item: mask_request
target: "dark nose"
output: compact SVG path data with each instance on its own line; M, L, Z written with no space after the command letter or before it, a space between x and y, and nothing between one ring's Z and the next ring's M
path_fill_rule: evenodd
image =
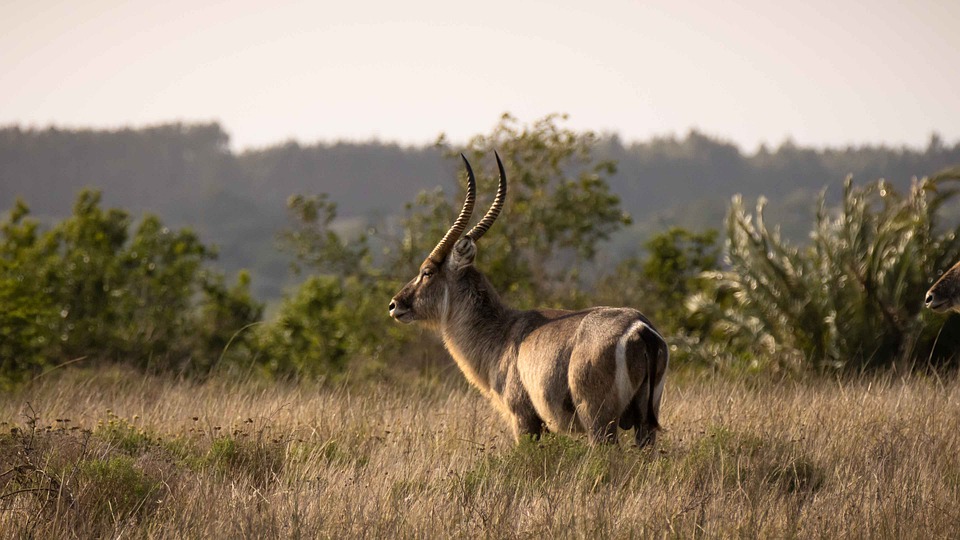
M933 303L935 299L935 295L931 292L926 295L925 300L925 306L930 307Z
M396 306L396 302L395 301L391 301L388 307L390 313L391 311L391 313L395 310Z

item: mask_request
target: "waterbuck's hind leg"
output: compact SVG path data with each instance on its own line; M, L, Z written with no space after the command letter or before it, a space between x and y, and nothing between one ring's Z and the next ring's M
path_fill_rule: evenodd
M581 399L576 401L577 416L582 426L587 432L589 439L592 444L610 443L615 444L617 440L617 427L621 418L616 406L609 398L598 401L587 399Z
M610 335L609 326L616 320L615 316L598 316L589 321L585 319L581 324L576 337L576 344L571 352L568 376L569 386L578 421L586 432L592 444L617 442L617 429L623 410L618 392L617 367L615 356L616 344L615 335Z
M572 379L572 394L577 418L580 424L586 431L591 443L617 443L617 427L621 419L621 411L615 395L609 391L612 381L603 381L603 375L594 370L584 370Z
M636 445L640 448L655 444L659 426L655 420L652 412L649 406L649 392L640 391L629 407L635 409L638 416L638 421L635 426L635 439ZM648 388L647 384L642 385Z
M657 429L648 427L646 426L638 425L636 430L635 439L638 448L643 448L647 446L652 446L656 444L657 433Z
M633 401L624 411L621 415L618 426L622 430L627 431L634 428L635 426L639 425L640 419L637 414L638 410L634 407Z
M638 389L634 397L628 405L621 418L621 427L623 427L624 419L627 416L632 422L630 426L622 429L636 428L635 439L637 446L641 448L655 443L657 430L660 426L654 421L653 412L650 408L650 386L648 381L644 381Z

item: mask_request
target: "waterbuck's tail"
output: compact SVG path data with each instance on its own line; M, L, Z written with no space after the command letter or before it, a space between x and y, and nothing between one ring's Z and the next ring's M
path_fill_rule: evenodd
M650 324L646 323L644 329L647 334L644 340L647 347L647 357L653 360L648 377L649 390L648 388L647 423L648 429L657 430L662 429L659 422L659 411L665 380L665 376L669 361L669 349L666 342L660 333Z

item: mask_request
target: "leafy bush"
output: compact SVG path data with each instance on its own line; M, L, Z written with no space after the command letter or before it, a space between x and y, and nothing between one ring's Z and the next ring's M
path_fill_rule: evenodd
M0 381L43 366L47 363L45 352L56 345L61 316L55 305L48 296L44 294L36 271L43 263L37 246L39 223L28 218L29 210L22 201L17 201L8 219L0 228L3 241L0 245L0 304L3 308L0 312Z
M257 358L257 346L256 333L249 329L262 322L263 306L251 296L251 276L245 271L240 271L237 281L232 287L227 287L221 275L211 275L202 283L201 300L195 310L197 314L193 324L195 331L190 340L190 350L194 351L190 366L198 373L205 373L217 367L246 366Z
M226 289L222 278L205 267L216 255L189 230L171 231L155 216L146 215L134 231L128 213L118 209L102 210L98 191L82 191L77 198L72 215L43 233L37 221L29 218L29 208L20 201L0 228L0 302L5 307L0 313L0 382L13 382L46 367L85 357L164 369L204 370L213 363L208 359L239 327L259 319L262 307L248 296L248 280L241 279L234 289ZM206 317L217 316L215 323Z
M80 494L78 503L84 506L93 521L105 524L114 521L121 521L135 514L148 516L157 505L163 490L162 484L137 467L134 459L128 456L115 456L108 459L96 459L83 462L80 467L81 481L85 485Z
M368 250L366 235L348 240L330 227L336 215L336 205L324 195L309 196L297 195L290 198L288 205L294 224L280 235L281 247L296 254L293 269L297 274L307 269L314 273L284 300L275 319L259 331L260 366L270 375L314 377L336 375L343 372L351 362L362 363L364 369L379 369L381 357L385 351L396 351L405 341L386 313L386 306L399 283L382 277L382 271L374 266Z
M837 368L856 369L913 361L918 357L954 355L954 351L934 345L954 341L955 327L942 333L922 306L924 293L938 273L960 258L960 227L940 227L937 212L958 193L950 184L960 179L960 171L955 170L915 181L908 194L902 196L882 180L858 188L847 178L841 207L829 211L822 196L808 247L792 247L764 224L764 199L759 200L754 216L745 212L741 198L735 196L728 215L726 233L729 270L714 274L716 288L712 294L695 294L688 303L695 316L712 323L714 345L742 354L741 358L767 359L779 365L806 365L819 369Z
M634 307L650 317L662 332L672 334L694 330L697 326L690 316L684 304L687 297L706 288L704 272L719 270L720 247L717 243L718 231L712 229L698 234L679 227L672 227L666 231L653 237L644 244L646 252L644 257L630 257L619 263L612 271L599 279L597 288L596 301L610 305L624 305Z
M303 283L292 296L285 299L277 318L266 331L260 347L267 358L266 366L271 373L291 375L317 375L342 370L348 358L347 336L351 329L346 325L343 316L343 305L344 293L337 278L328 276L313 276Z

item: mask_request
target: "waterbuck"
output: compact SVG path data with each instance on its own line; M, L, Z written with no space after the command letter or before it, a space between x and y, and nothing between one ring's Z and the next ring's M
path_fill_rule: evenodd
M446 347L468 380L498 408L511 426L516 440L524 436L539 437L545 426L551 432L579 433L585 431L591 442L616 442L617 426L625 430L636 428L635 438L639 447L655 442L669 351L664 339L647 318L632 308L595 307L578 311L542 309L524 311L512 309L503 302L486 277L474 265L479 240L495 221L505 202L508 181L498 154L499 186L493 203L483 219L461 238L472 214L476 195L476 181L468 160L462 156L467 172L467 194L459 217L421 265L418 275L401 289L388 304L391 317L403 323L421 322L439 333Z
M946 312L951 310L956 312L960 312L960 261L940 277L928 291L925 297L925 303L926 307L936 312Z

